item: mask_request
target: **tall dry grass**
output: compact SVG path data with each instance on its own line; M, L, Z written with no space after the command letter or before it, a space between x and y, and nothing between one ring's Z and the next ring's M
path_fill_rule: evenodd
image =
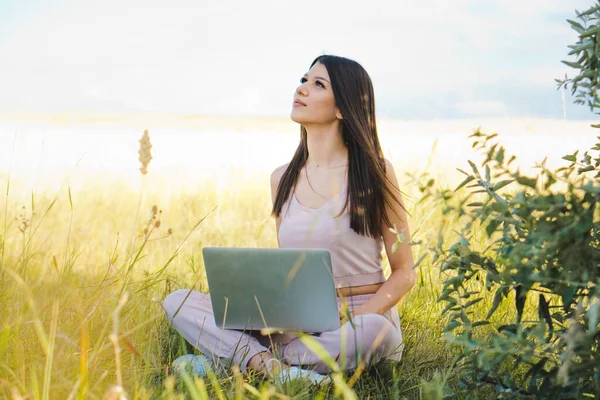
M201 252L202 246L277 247L274 224L269 216L271 203L268 181L264 176L239 170L230 173L234 184L223 189L212 179L199 180L164 197L164 187L154 184L145 173L141 193L114 181L97 180L72 191L67 180L57 193L35 192L26 197L12 196L12 190L20 184L6 179L5 195L0 206L0 250L0 398L60 399L183 398L324 398L338 396L349 398L413 398L437 396L444 384L452 384L456 376L452 352L442 338L443 317L437 301L443 277L425 261L419 265L417 284L399 305L406 347L403 361L398 365L383 364L367 370L360 376L340 375L335 385L322 389L301 385L279 387L257 376L242 376L237 369L226 376L210 376L203 380L186 376L180 382L168 374L171 361L181 354L193 351L168 325L160 303L168 292L184 287L207 291ZM453 225L432 205L415 205L417 183L399 173L402 186L406 188L411 230L415 239L435 241L440 236L453 236ZM496 314L507 319L513 312L507 308ZM424 254L423 248L414 248L416 260ZM445 171L429 171L438 177ZM152 167L142 163L142 172ZM477 231L473 240L483 240Z

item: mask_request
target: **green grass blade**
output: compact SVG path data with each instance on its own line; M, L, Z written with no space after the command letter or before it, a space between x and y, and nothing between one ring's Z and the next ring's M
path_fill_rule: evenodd
M185 385L192 400L205 400L209 398L207 397L203 397L201 392L198 387L194 384L194 382L190 376L186 371L182 371L181 376L182 379Z
M17 284L22 290L25 296L27 302L34 316L33 320L34 328L35 330L44 352L47 356L48 352L49 340L47 336L42 323L39 317L39 313L35 302L32 295L31 291L29 287L22 279L19 275L6 267L5 272L14 279Z
M52 316L48 346L46 358L46 363L44 373L43 396L43 400L48 400L50 397L50 390L51 376L53 364L54 356L54 348L57 330L59 310L59 301L55 300L52 310Z
M334 372L341 372L340 367L330 355L327 351L316 339L309 335L305 334L300 334L300 340L314 353Z

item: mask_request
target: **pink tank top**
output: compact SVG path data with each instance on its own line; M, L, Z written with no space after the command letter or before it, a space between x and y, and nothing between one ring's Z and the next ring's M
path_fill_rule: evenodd
M358 286L385 282L385 278L381 262L382 258L383 241L380 237L376 239L358 234L351 229L348 210L336 218L344 204L346 194L345 187L341 192L318 209L309 208L299 203L294 192L282 207L281 220L278 236L281 248L324 248L329 250L331 254L334 279L336 288Z

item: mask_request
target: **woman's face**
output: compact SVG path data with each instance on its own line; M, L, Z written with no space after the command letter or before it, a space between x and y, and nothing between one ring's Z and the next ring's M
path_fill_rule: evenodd
M294 95L294 102L290 117L293 121L305 126L313 124L330 124L337 119L341 119L341 114L335 105L335 100L326 66L317 61L313 66L301 79L301 83L297 88Z

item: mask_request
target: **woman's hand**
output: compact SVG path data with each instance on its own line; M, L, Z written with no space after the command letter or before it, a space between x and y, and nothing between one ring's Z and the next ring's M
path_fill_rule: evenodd
M348 308L343 305L338 309L340 320L340 324L343 325L347 322L352 319L354 315L350 312Z
M353 321L356 316L364 314L360 311L360 307L351 312L346 308L345 310L344 307L340 307L339 312L341 325L343 325L348 322L352 322L350 323L353 324Z

